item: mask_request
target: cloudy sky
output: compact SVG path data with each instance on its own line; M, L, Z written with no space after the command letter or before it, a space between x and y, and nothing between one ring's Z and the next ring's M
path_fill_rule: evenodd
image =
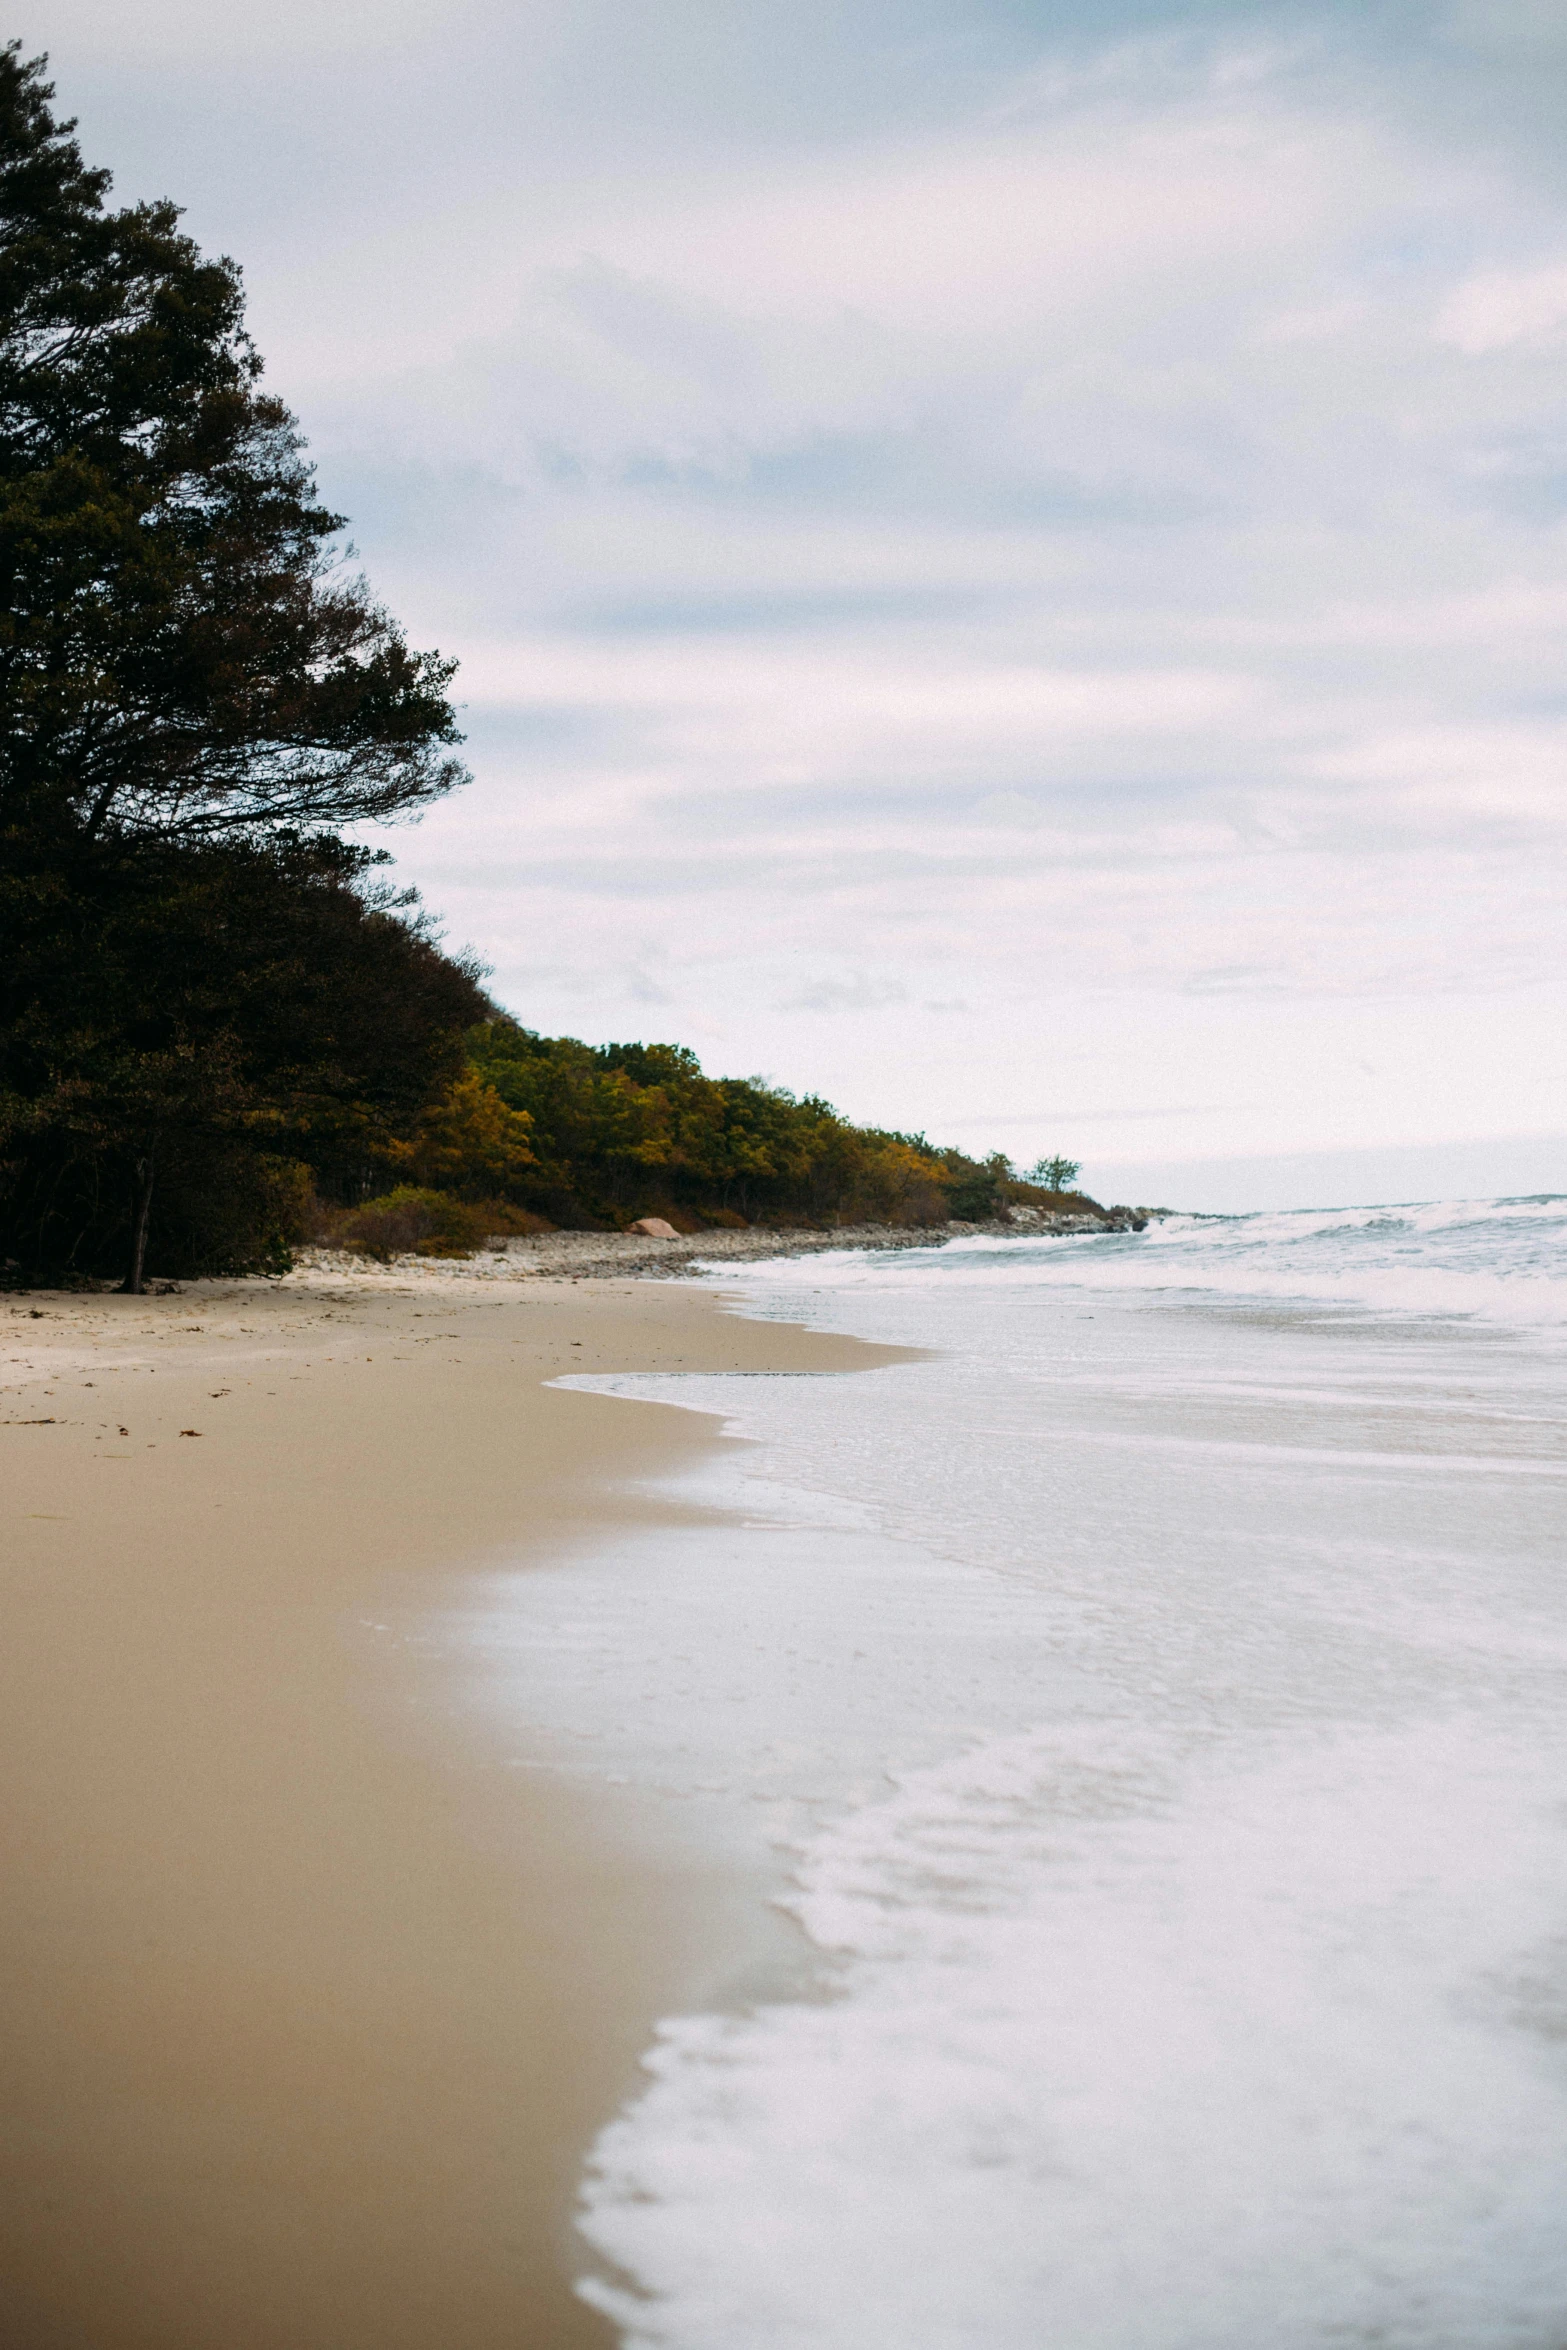
M1066 1148L1100 1190L1221 1203L1567 1182L1567 864L1567 11L1558 0L1296 0L1287 8L1155 0L283 0L243 17L202 0L38 0L16 18L122 195L174 194L197 238L244 263L256 335L376 584L418 641L457 655L475 786L396 841L401 866L527 1024L589 1037L686 1040L715 1072L761 1072L867 1118L1026 1158Z

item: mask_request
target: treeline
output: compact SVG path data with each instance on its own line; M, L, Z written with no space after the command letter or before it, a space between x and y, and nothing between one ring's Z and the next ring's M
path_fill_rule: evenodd
M116 883L95 908L75 904L77 959L57 968L53 1028L36 1040L33 1069L9 1052L6 1159L0 1170L4 1272L13 1281L160 1277L286 1271L300 1246L314 1242L373 1253L465 1254L488 1236L557 1228L614 1230L655 1214L685 1231L752 1225L934 1224L990 1219L1015 1202L1061 1205L1060 1195L1020 1177L999 1155L983 1161L913 1136L853 1125L824 1101L752 1079L709 1079L686 1047L543 1038L497 1013L471 970L438 949L410 909L380 906L354 863L279 843L265 855L205 852Z
M499 1015L475 1026L466 1037L467 1067L450 1090L378 1164L396 1168L402 1180L380 1197L317 1212L314 1236L377 1249L457 1246L488 1234L542 1227L614 1229L654 1214L684 1230L755 1224L831 1226L870 1222L916 1225L991 1218L1013 1201L1055 1202L1056 1194L1019 1176L1000 1155L981 1161L918 1136L854 1125L818 1096L799 1097L759 1079L708 1078L691 1050L674 1044L617 1043L594 1047L571 1038L545 1038Z
M622 1225L650 1212L684 1225L983 1219L1009 1197L1043 1198L1005 1166L845 1121L826 1103L753 1080L709 1079L683 1047L541 1038L499 1013L473 964L444 950L412 897L389 891L359 828L414 814L462 782L447 660L416 651L336 552L343 520L320 504L295 420L263 387L234 263L202 256L167 203L107 208L108 175L87 165L41 71L14 43L0 54L0 1280L75 1280L284 1269L303 1240L377 1249L462 1247L491 1230Z

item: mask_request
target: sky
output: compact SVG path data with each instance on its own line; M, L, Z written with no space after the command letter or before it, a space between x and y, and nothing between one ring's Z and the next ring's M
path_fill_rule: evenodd
M897 0L280 0L245 16L191 0L35 0L16 20L121 198L172 194L197 240L243 263L254 333L373 583L416 642L454 655L473 786L388 842L456 944L480 951L499 1002L543 1032L688 1042L710 1068L824 1094L850 1115L1014 1158L1067 1151L1100 1195L1223 1207L1567 1186L1567 144L1567 10L1556 1Z

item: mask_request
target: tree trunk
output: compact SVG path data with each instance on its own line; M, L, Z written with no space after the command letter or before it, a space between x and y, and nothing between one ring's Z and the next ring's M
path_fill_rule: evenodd
M155 1175L155 1159L153 1150L149 1148L147 1155L135 1163L133 1218L130 1265L121 1289L122 1294L141 1295L145 1290L144 1272L148 1230Z

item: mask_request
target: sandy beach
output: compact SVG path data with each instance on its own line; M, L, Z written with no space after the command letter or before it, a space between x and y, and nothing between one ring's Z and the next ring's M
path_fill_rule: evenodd
M545 1386L565 1370L849 1370L890 1358L888 1350L736 1318L716 1293L686 1283L481 1280L449 1269L348 1274L319 1267L279 1283L199 1283L152 1297L16 1295L0 1304L6 1639L0 1721L6 1783L0 2338L8 2350L561 2350L612 2338L575 2296L571 2204L584 2148L631 2083L654 2018L742 1963L748 1923L719 1871L654 1852L601 1804L500 1766L494 1731L367 1630L391 1593L402 1620L444 1605L477 1566L556 1554L664 1508L636 1487L719 1442L710 1419Z

